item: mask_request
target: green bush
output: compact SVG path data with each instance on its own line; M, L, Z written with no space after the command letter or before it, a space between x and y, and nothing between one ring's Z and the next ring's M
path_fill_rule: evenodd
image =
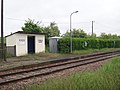
M78 50L94 49L111 48L120 48L120 40L118 39L105 39L91 38L72 38L72 49L73 51ZM58 49L60 53L69 53L70 51L70 38L61 38L58 42Z

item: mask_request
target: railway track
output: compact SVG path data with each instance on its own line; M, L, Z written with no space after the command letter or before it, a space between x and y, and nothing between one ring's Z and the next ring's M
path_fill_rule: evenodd
M79 66L88 64L104 60L117 56L119 56L120 55L120 51L115 51L117 52L112 52L102 53L96 54L85 56L78 57L69 59L64 60L66 61L61 61L48 64L42 66L38 66L30 68L18 70L17 69L9 72L10 71L4 72L1 74L0 75L0 85L4 85L8 83L16 82L17 81L21 81L25 79L28 79L34 77L47 75L57 72L63 71L63 70L72 68L77 67Z

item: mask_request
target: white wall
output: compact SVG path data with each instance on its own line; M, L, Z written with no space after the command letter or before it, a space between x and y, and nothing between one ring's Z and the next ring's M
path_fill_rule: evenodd
M15 34L7 37L6 38L6 46L15 46L16 44L16 35Z
M35 38L35 43L36 41L35 46L35 53L44 52L45 52L45 35L36 35Z
M16 34L16 55L19 56L26 55L28 53L27 50L27 35L25 34Z

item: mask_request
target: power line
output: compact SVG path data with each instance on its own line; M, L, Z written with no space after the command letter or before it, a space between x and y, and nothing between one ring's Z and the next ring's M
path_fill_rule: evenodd
M24 21L26 20L18 19L14 18L6 17L6 19L15 20L20 21Z
M15 18L7 17L6 18L6 19L19 21L25 21L27 20ZM90 23L91 21L86 22L82 21L84 22L73 22L74 24L85 23ZM70 24L67 22L58 22L56 23L63 24ZM43 23L51 23L49 22L44 22L40 21Z

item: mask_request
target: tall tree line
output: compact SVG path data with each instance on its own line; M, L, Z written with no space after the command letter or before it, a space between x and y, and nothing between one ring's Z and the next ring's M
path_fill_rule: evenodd
M26 20L23 27L22 28L23 31L26 32L32 32L45 33L46 39L46 43L48 46L49 38L49 37L60 36L60 35L60 31L59 28L55 22L51 22L48 26L44 26L40 25L42 23L38 22L35 22L35 20L27 19L29 20ZM98 36L94 33L93 35L87 34L84 30L79 28L80 29L73 29L72 32L72 37L75 38L95 38L110 39L120 39L120 36L119 36L115 34L112 35L112 34L101 33L101 35L97 37ZM70 32L68 31L66 31L66 33L62 35L61 36L64 37L70 37Z

